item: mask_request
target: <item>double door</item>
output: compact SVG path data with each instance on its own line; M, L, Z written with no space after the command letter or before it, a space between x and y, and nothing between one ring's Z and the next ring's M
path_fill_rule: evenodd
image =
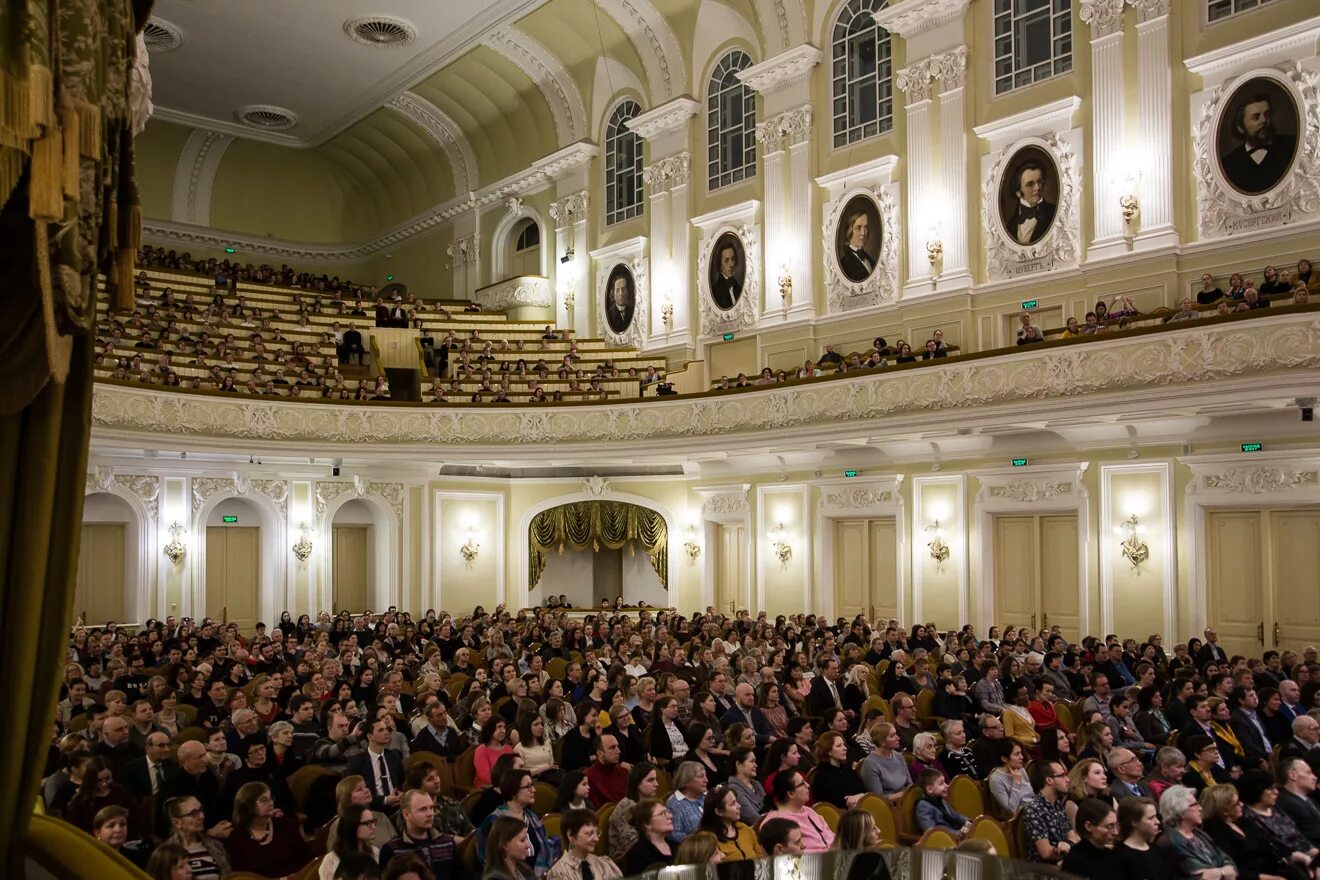
M898 617L899 579L896 521L893 516L873 519L834 520L834 604L836 617L843 617L850 621L860 613L872 621Z
M236 622L242 632L251 631L257 621L260 595L260 529L252 527L213 526L206 529L205 592L206 615L218 621Z
M1043 628L1058 625L1067 638L1079 637L1081 613L1079 594L1079 545L1078 518L1076 514L1040 514L1036 515L1000 515L994 517L993 537L995 613L993 623L1003 626L1027 627L1033 633Z
M1206 516L1206 556L1207 620L1216 629L1227 655L1259 656L1268 649L1300 651L1305 645L1320 643L1320 508L1291 509L1241 509L1210 511Z

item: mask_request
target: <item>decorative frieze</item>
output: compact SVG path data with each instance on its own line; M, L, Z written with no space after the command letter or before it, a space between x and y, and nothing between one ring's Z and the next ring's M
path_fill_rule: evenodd
M473 301L480 305L483 310L498 311L527 306L549 307L555 304L549 279L541 276L517 276L477 290L472 297Z
M709 495L703 502L702 513L704 518L708 518L724 516L741 516L750 512L750 505L745 491Z
M150 520L154 521L158 518L159 504L160 480L157 476L115 474L112 468L97 466L86 476L85 495L97 492L112 493L117 490L133 496L141 502Z
M1202 488L1227 494L1242 495L1260 495L1285 493L1298 489L1320 487L1320 469L1297 469L1278 466L1230 467L1219 472L1202 474L1200 483Z
M314 485L314 500L317 520L323 519L329 506L348 494L356 498L371 496L379 498L389 506L397 520L402 518L406 489L403 483L372 481L360 475L355 475L352 481L338 480L316 481Z
M287 515L287 505L289 494L289 484L286 480L254 479L243 473L236 473L231 477L197 477L192 480L192 512L195 517L210 498L217 495L231 496L240 498L258 494L266 496L279 510Z
M627 127L645 140L652 140L666 133L677 130L686 125L689 120L699 112L701 105L696 100L686 97L679 97L642 114L626 122Z

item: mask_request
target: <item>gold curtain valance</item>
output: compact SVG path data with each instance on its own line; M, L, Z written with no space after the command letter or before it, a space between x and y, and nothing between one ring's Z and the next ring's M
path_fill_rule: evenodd
M542 512L533 519L529 529L530 564L529 590L535 587L545 569L545 553L552 549L562 554L565 549L598 551L601 546L611 549L619 549L633 542L639 543L646 552L664 588L668 589L667 527L663 517L655 511L635 505L613 501L587 501L562 505Z

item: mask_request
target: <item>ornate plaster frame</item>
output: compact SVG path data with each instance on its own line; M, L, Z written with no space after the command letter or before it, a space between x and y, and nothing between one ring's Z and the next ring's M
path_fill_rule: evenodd
M902 234L900 185L891 178L898 160L896 156L886 156L876 161L842 172L818 178L815 183L827 190L829 197L822 208L822 256L828 313L837 313L870 307L896 304L900 295L900 250ZM853 282L844 275L839 265L835 242L837 226L846 205L858 194L871 199L876 206L881 222L881 244L875 270L862 282Z
M760 204L758 200L750 200L720 211L694 218L691 223L701 231L696 262L700 337L708 339L716 335L755 327L759 321L762 271ZM717 308L713 301L708 272L710 260L715 243L726 232L735 234L744 246L745 274L742 294L732 310L725 311Z
M634 347L641 350L649 330L650 281L649 272L649 258L646 253L648 241L647 237L639 236L608 247L592 251L590 255L595 269L592 306L595 312L597 326L601 336L613 345ZM607 284L614 266L623 263L633 274L635 286L635 300L633 320L623 334L614 332L606 319Z
M1013 142L992 155L990 168L983 181L981 226L983 230L988 275L991 280L1022 277L1063 268L1074 268L1080 264L1081 244L1080 209L1082 185L1082 162L1079 150L1079 140L1075 131L1032 135ZM1010 237L1001 220L999 209L999 192L1009 161L1020 148L1038 146L1051 157L1059 171L1059 199L1053 224L1044 237L1034 245L1022 246Z

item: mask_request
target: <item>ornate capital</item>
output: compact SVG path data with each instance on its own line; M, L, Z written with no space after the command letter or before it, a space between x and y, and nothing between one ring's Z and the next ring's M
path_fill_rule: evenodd
M933 80L938 74L935 57L927 57L899 70L896 77L897 87L907 95L909 105L929 100L931 96Z
M690 167L690 153L685 151L661 159L643 169L643 182L653 194L668 191L688 183Z
M745 85L762 94L772 92L808 77L815 66L822 58L822 51L809 43L804 43L737 73L737 78Z
M1131 5L1138 10L1139 22L1144 23L1169 15L1170 9L1170 0L1126 0Z
M1080 18L1091 27L1093 39L1103 38L1121 32L1124 0L1081 0ZM1168 0L1164 0L1166 7Z
M700 103L689 97L679 97L632 119L625 123L629 129L648 141L668 132L676 130L685 125L700 109Z
M807 104L774 117L756 126L756 141L762 145L767 153L772 153L806 141L810 136L813 108Z
M961 45L954 49L939 55L933 56L932 60L936 69L935 73L941 81L941 90L945 92L965 87L968 49L965 45Z
M906 39L962 17L971 0L899 0L875 12L873 16L880 27Z
M573 224L586 219L589 198L587 190L583 190L564 197L551 204L549 212L557 230Z
M451 259L462 264L470 264L478 261L480 256L480 242L479 235L475 233L469 236L457 239L447 247L446 252Z

